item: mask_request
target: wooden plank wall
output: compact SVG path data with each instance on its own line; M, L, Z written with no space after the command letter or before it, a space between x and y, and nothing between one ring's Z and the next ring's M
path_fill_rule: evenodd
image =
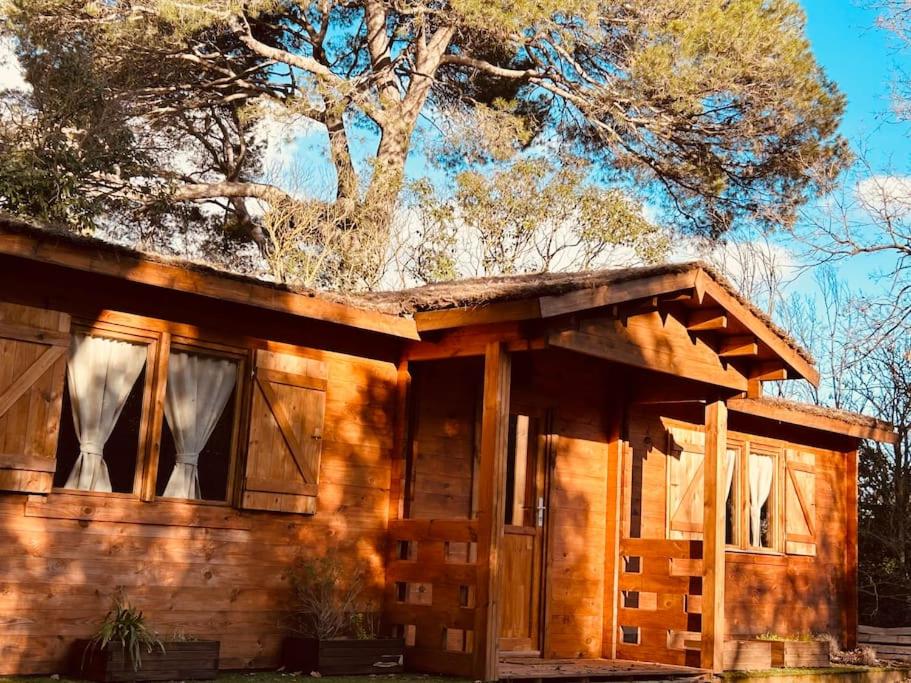
M789 441L778 441L771 431L758 429L758 423L752 423L751 434L731 430L729 438L742 440L755 437L766 443L812 452L817 456L816 503L818 550L816 557L738 552L726 552L725 626L727 637L740 637L770 632L785 635L828 632L843 640L846 632L842 614L846 606L846 509L845 452L798 442L793 433L788 434ZM670 423L653 410L643 407L632 410L629 417L625 452L621 515L621 538L666 538L668 442L667 429ZM703 428L691 421L690 428L698 432Z
M166 502L142 503L132 497L55 492L48 497L0 494L0 545L5 551L0 579L0 674L60 672L71 640L91 634L109 606L113 591L123 587L131 601L146 612L150 624L166 637L177 633L221 640L222 669L277 667L283 631L282 621L289 596L289 567L297 555L331 553L367 571L370 603L379 609L382 597L396 382L395 364L330 353L313 352L328 363L329 378L317 514L311 517L267 512L241 512L217 505Z
M479 411L483 376L483 360L477 358L411 363L413 401L410 451L412 476L408 493L407 515L411 518L467 518L472 514L474 461L477 456L480 433Z

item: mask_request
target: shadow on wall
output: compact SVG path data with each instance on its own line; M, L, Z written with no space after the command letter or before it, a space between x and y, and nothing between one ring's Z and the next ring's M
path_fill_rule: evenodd
M396 371L393 363L331 355L317 514L312 516L242 511L216 504L159 501L147 503L128 495L52 492L46 513L41 498L0 493L0 534L5 556L0 584L0 674L62 673L72 640L92 635L116 594L122 593L141 610L162 638L187 637L221 640L222 668L259 668L277 666L290 598L289 570L296 556L336 555L348 569L366 572L369 606L379 612L383 588L383 561L395 403ZM227 334L285 330L271 339L329 347L331 336L316 344L311 333L296 335L286 320L257 325L234 309L232 316L213 319L211 310L198 316L208 329ZM156 308L140 297L142 312L196 324L192 309ZM116 447L104 451L108 462L135 457L133 451ZM238 321L247 322L242 330L231 326Z
M846 540L843 453L819 450L816 457L816 525L817 553L815 557L772 553L726 552L726 630L728 637L747 637L770 633L784 636L829 633L839 638L843 637L845 561ZM632 456L627 475L632 485L623 502L631 538L666 538L667 497L666 493L669 437L657 410L643 411L630 432ZM694 408L674 416L688 421L697 429L700 416ZM769 438L782 438L778 433L766 433ZM650 449L643 444L649 439Z

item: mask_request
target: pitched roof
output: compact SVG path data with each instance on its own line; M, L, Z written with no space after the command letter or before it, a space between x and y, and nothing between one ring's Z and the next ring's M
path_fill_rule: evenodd
M412 315L416 313L443 311L461 308L475 309L480 307L538 297L548 297L582 290L599 288L657 276L702 270L781 338L808 363L816 364L810 353L766 314L739 293L729 280L703 260L646 266L575 272L539 273L473 278L434 283L407 289L360 294L358 298L370 303L378 310L398 315Z
M567 273L542 273L465 279L394 291L353 294L349 295L285 285L241 274L207 264L156 254L77 234L70 230L44 225L0 214L0 253L113 276L162 287L192 291L199 294L416 340L420 338L411 316L464 309L476 309L530 299L538 300L593 291L651 278L703 272L717 285L716 297L728 297L760 322L810 365L813 359L800 345L743 296L717 270L700 261L630 268ZM765 397L760 399L732 399L731 409L799 423L798 415L809 415L848 427L836 431L889 441L895 434L890 424L865 415ZM195 273L205 276L199 279L184 276Z

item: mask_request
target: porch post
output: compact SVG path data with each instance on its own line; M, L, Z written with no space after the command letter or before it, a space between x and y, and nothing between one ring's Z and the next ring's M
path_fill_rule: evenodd
M705 409L704 499L703 534L703 568L701 638L701 667L717 673L723 671L723 656L725 632L724 614L725 602L725 521L726 491L724 490L727 434L727 405L722 399L708 402Z
M511 369L511 358L503 343L493 342L486 345L485 358L477 516L478 521L476 601L474 639L474 678L483 681L497 680L498 644L500 625L500 610L498 552L505 521L505 479L509 416Z

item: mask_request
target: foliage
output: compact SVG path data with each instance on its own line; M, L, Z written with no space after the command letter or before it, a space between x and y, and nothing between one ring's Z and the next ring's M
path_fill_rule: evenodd
M23 116L3 120L0 195L8 211L62 220L85 229L103 224L111 212L168 237L186 220L253 240L264 254L271 248L255 205L302 201L276 180L264 181L262 123L305 119L324 135L323 160L333 169L334 191L316 200L345 203L342 230L359 229L370 215L369 229L382 238L394 215L407 163L419 154L458 175L455 192L481 173L534 152L555 162L568 153L586 158L604 188L601 199L622 212L620 193L659 208L666 220L693 233L717 235L740 223L789 224L798 208L848 157L837 131L844 100L816 64L804 33L804 18L796 0L636 0L632 2L497 0L336 1L216 0L3 0L6 33L14 38L32 90L16 105ZM181 203L199 207L197 212L174 216ZM357 163L366 145L368 163Z
M456 187L453 197L442 197L426 182L414 183L409 196L419 216L418 233L409 267L411 275L421 283L469 275L495 275L554 270L570 266L583 269L609 264L621 265L620 259L653 262L664 258L669 246L669 235L644 218L642 207L634 204L621 192L602 188L589 182L590 166L565 158L558 165L544 158L518 160L489 174L465 170L456 177Z
M149 654L156 648L165 651L164 645L146 625L143 613L118 596L97 631L92 637L83 655L83 665L86 656L93 652L107 649L111 645L119 645L132 664L134 671L141 670L141 657L143 649Z
M291 609L292 615L291 630L304 636L324 640L341 637L353 637L359 639L375 638L377 631L376 615L366 610L363 598L364 584L363 573L358 569L345 568L336 557L325 556L320 558L297 558L291 572L292 598Z

